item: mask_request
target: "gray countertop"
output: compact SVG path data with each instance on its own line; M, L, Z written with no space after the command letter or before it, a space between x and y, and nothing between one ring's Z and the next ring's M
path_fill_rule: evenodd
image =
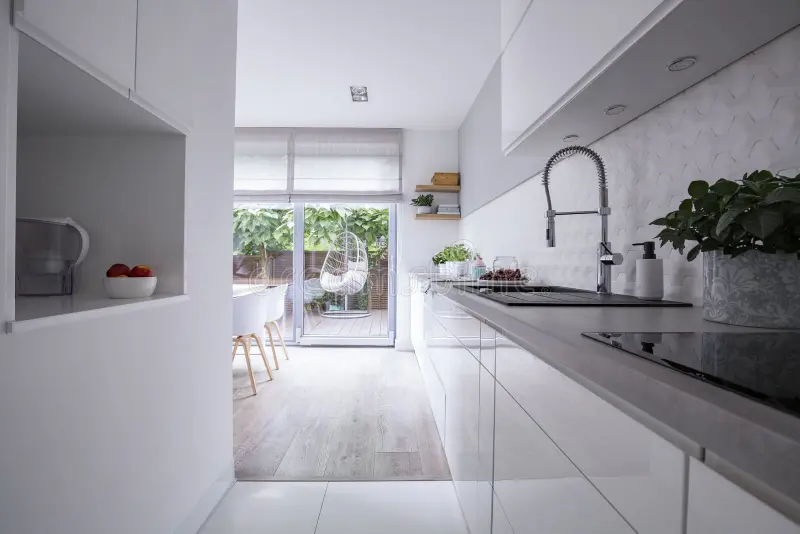
M800 509L800 419L749 399L583 337L581 332L616 331L673 332L677 331L740 332L765 330L728 326L701 320L701 308L642 308L508 307L460 290L456 284L434 285L434 290L452 300L514 342L660 434L691 455L714 457L717 467L729 465L754 479L754 484L771 495L770 502L781 501L795 512Z

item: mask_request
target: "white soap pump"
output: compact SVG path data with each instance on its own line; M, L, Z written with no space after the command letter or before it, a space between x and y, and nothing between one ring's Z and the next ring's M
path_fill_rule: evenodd
M664 297L663 274L663 260L656 257L655 252L655 243L652 241L646 241L641 243L634 243L634 246L642 246L644 250L642 258L636 260L636 276L635 293L636 297L645 300L660 300Z

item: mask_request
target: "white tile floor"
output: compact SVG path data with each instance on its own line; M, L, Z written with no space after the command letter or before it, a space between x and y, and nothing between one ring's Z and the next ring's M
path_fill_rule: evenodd
M399 534L463 534L467 533L452 483L448 481L415 482L395 481L383 482L237 482L201 530L201 534L358 534L364 533Z

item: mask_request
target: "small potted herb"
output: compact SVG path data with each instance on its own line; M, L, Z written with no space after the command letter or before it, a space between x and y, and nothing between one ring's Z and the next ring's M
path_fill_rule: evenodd
M433 212L432 204L433 206L434 196L431 194L422 194L412 200L410 204L417 207L417 214L429 214Z
M682 201L678 209L650 223L664 228L658 235L662 245L669 243L682 254L689 240L697 243L687 252L687 259L692 262L702 251L704 263L704 284L703 317L711 321L746 326L778 328L800 328L800 195L800 175L793 177L777 176L768 171L756 171L737 181L722 179L711 185L704 181L693 181L688 188L690 198Z
M432 257L432 262L436 268L439 274L447 274L447 264L446 266L447 259L444 253L444 251L440 251Z
M448 275L455 277L467 276L469 273L469 262L473 256L472 251L463 244L456 244L444 248L443 253L446 259L446 269Z

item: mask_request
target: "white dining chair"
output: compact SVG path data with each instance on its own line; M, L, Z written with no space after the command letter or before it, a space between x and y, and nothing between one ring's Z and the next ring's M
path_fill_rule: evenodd
M263 319L267 314L267 308L269 301L266 295L260 295L255 292L233 297L233 349L232 360L236 356L239 343L243 346L252 390L254 395L258 394L250 359L250 349L252 340L255 339L270 380L274 379L266 357L265 350L259 332L263 332ZM277 368L277 358L275 360Z
M276 371L279 367L271 326L275 326L274 327L284 351L286 360L289 359L288 351L283 338L280 327L277 321L282 318L285 312L285 297L288 290L288 284L282 284L267 290L264 294L266 302L266 311L264 327L268 334L276 367Z

